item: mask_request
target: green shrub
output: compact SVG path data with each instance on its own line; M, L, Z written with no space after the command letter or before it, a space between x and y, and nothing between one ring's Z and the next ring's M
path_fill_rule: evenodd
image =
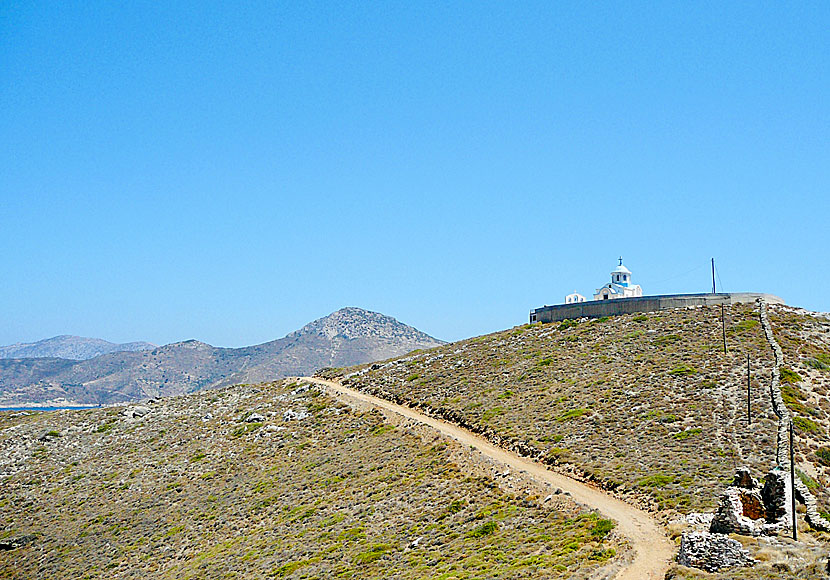
M248 423L238 427L231 434L235 437L239 437L244 435L248 433L251 433L262 427L264 423L260 422L256 422L252 423Z
M830 354L822 353L812 358L805 360L804 364L808 366L817 370L825 371L830 370Z
M820 433L820 429L818 425L813 421L803 417L797 416L793 418L793 423L796 428L805 433L809 433L814 434Z
M578 322L574 320L567 319L562 321L558 327L558 330L565 330L567 329L578 325Z
M820 488L819 483L814 479L805 473L798 469L795 470L797 474L806 487L810 490L814 492Z
M560 422L569 420L580 417L591 411L589 409L581 408L573 409L567 411L555 419Z
M675 480L675 476L662 474L654 474L638 480L638 485L642 487L649 487L656 488L663 487L674 482Z
M783 384L781 387L782 398L785 403L790 404L796 403L799 401L803 401L807 399L807 395L791 384Z
M685 364L677 367L671 370L668 374L674 376L691 376L700 372L695 368Z
M370 429L370 434L375 435L381 435L395 430L394 426L387 424L380 424L375 426Z
M500 407L496 407L486 410L482 415L482 421L486 422L490 420L496 416L504 413L504 409Z
M488 535L494 533L498 528L498 523L491 521L483 524L477 527L468 533L468 537L473 538L480 538Z
M693 436L698 435L702 432L702 428L694 428L681 431L673 434L672 437L677 440L680 441L687 439Z
M616 524L613 520L607 519L599 519L594 526L591 531L591 536L597 539L604 539L614 528Z
M614 548L610 548L604 549L597 548L592 550L588 556L588 560L598 562L604 562L609 560L616 556L616 552Z
M738 322L735 326L736 330L741 331L747 331L755 328L760 323L755 319L748 319Z
M830 448L825 447L821 447L816 450L815 454L820 464L830 467Z
M658 337L653 341L655 345L663 347L668 346L672 344L681 340L681 337L675 334L671 334L667 335Z
M387 544L375 544L367 551L356 555L353 560L356 565L364 565L375 561L381 558L391 547Z
M555 464L567 461L571 454L571 452L567 449L558 447L554 447L549 449L546 455L545 460L547 463L551 463Z
M457 513L462 510L465 504L465 500L454 500L449 504L448 511L453 514Z
M780 367L780 382L783 384L793 384L802 381L802 377L797 373L791 369L784 367Z
M633 319L632 320L636 322L643 322L647 321L649 317L645 315L640 315L633 317Z
M290 575L300 568L309 564L309 560L301 560L303 561L291 562L283 564L268 574L269 577L277 577L281 578L286 577Z

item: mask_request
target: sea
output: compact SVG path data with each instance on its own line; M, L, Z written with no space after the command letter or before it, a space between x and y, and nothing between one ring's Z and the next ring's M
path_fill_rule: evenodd
M52 407L0 407L0 412L9 411L15 412L24 411L36 411L41 412L61 410L80 410L97 408L100 406L56 406Z

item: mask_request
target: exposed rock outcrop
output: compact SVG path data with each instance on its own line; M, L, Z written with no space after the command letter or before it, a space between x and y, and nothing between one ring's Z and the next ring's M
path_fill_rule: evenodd
M0 540L0 551L5 551L17 549L25 546L35 541L36 537L35 535L25 535L21 536L6 538Z

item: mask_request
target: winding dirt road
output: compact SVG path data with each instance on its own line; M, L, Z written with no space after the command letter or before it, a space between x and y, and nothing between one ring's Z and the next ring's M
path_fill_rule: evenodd
M318 378L302 377L301 380L322 386L333 396L348 403L354 401L373 406L418 422L458 441L463 445L473 447L486 456L507 466L516 471L524 471L539 483L548 483L570 493L573 499L596 509L605 516L616 521L618 532L629 540L636 554L633 562L618 573L615 580L663 580L674 552L674 547L665 534L649 514L590 486L549 470L540 464L494 445L483 438L451 423L425 415L416 410L346 387L335 382Z

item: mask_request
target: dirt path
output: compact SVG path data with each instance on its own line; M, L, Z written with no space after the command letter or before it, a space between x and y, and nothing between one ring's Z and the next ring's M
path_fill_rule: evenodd
M670 561L674 553L674 547L665 534L649 514L587 485L551 471L540 464L494 445L481 437L448 422L427 416L418 411L323 379L303 377L302 380L322 386L331 394L339 399L357 401L387 410L430 427L458 441L463 445L476 448L480 453L505 465L516 471L523 471L540 483L548 483L570 493L573 499L598 510L605 516L616 521L619 533L628 539L636 553L634 561L617 575L616 580L663 580Z

